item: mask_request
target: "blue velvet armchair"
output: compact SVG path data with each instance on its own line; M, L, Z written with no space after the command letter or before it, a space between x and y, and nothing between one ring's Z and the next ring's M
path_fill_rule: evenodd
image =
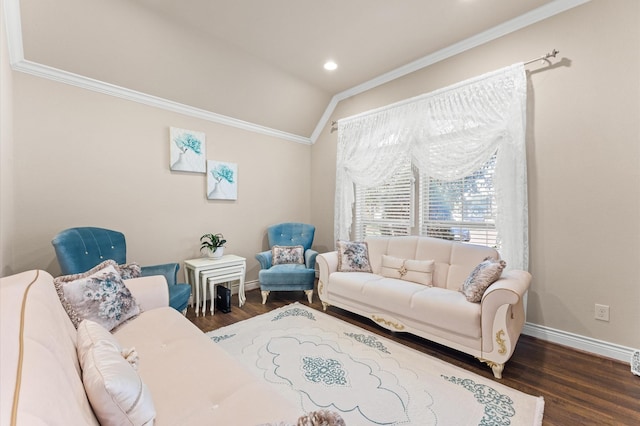
M77 227L64 230L56 235L52 241L61 270L64 275L76 274L85 272L106 260L112 259L119 264L126 264L126 243L124 235L117 231L94 227ZM168 286L170 306L182 313L186 310L191 292L190 284L177 284L177 273L179 266L176 262L152 266L141 266L142 276L161 275L165 276Z
M259 279L262 296L262 303L265 304L270 291L304 291L310 304L312 301L315 278L315 264L317 252L311 249L316 228L312 225L300 223L283 223L268 227L267 232L270 250L275 246L287 247L296 246L303 246L303 263L297 263L273 264L272 250L257 253L256 258L260 263Z

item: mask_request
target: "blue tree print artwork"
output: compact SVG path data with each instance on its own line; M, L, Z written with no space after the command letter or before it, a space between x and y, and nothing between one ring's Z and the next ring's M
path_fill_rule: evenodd
M171 170L180 171L204 173L206 169L205 144L205 133L170 127L170 148L171 146L170 164Z
M233 163L228 163L209 160L207 163L208 174L207 172L207 195L208 199L232 200L237 200L237 164Z

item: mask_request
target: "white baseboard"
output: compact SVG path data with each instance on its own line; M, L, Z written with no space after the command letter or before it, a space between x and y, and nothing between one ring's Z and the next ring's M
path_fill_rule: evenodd
M259 280L253 280L249 281L245 281L245 291L247 291L260 288Z
M628 363L630 363L635 349L596 339L572 333L530 323L526 323L523 328L523 334L576 349Z
M261 288L260 287L259 282L258 280L252 280L248 281L245 281L245 292L248 291ZM238 294L239 282L235 281L232 285L232 294Z

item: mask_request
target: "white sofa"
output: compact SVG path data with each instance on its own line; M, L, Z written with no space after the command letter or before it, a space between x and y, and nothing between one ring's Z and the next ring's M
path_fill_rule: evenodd
M138 372L151 395L156 412L155 425L250 425L285 422L294 424L302 412L277 395L258 379L245 370L229 355L212 342L186 318L168 306L167 283L161 275L124 281L143 311L139 316L118 328L113 334L122 347L134 347L139 355ZM0 279L0 338L1 342L0 375L0 425L90 425L98 423L86 394L76 350L77 332L58 299L51 275L46 272L34 270Z
M366 239L372 272L338 272L338 251L318 255L319 274L318 293L325 309L332 305L369 318L391 331L408 332L474 356L490 366L496 378L501 378L505 363L512 355L524 324L523 298L530 284L531 276L527 271L505 270L500 279L491 285L484 294L480 303L472 303L458 290L475 267L487 257L499 258L499 254L493 248L426 237L411 236L407 237L375 237ZM382 255L403 259L434 260L433 287L400 279L383 277L381 273Z

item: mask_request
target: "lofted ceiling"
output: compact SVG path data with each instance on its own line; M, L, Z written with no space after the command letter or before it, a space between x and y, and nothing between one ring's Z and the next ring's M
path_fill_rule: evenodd
M212 113L215 117L226 117L312 140L335 103L353 93L354 89L411 64L417 69L422 59L450 49L453 54L549 16L588 0L347 0L184 0L88 0L80 2L69 0L19 0L24 60ZM327 59L338 63L337 71L326 71L322 66Z
M131 0L148 10L178 23L186 28L197 29L203 37L224 42L264 61L289 74L331 94L338 93L514 18L550 2L550 0L412 0L407 1L371 0L238 0L230 1L192 0L185 2L170 0ZM333 73L323 70L324 61L333 59L340 66Z

